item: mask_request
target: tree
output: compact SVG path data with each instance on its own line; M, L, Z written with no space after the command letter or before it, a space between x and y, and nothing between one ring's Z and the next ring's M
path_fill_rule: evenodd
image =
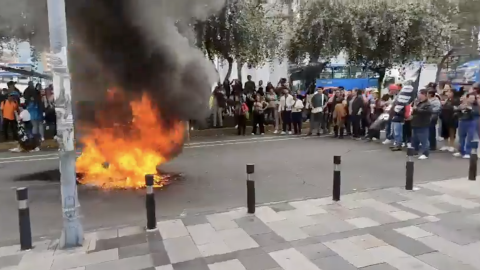
M443 17L436 6L421 2L413 3L409 1L401 2L394 2L378 0L359 4L354 1L345 3L344 9L349 15L342 23L342 46L349 57L349 61L357 65L362 65L379 74L379 88L387 69L396 64L402 64L414 60L422 60L428 57L437 57L443 53L438 50L438 44L443 44L449 38L454 27L449 17Z
M341 22L345 14L342 5L336 1L322 0L308 2L300 8L299 12L294 24L292 37L289 45L288 55L291 62L301 63L308 59L311 63L315 63L321 59L329 59L338 55L342 49L337 37L341 36Z
M207 56L213 61L215 57L228 62L229 66L225 79L229 79L232 69L233 62L236 60L241 67L245 62L252 66L258 66L279 56L282 52L282 43L278 40L283 28L282 17L273 16L277 7L262 4L255 0L228 0L225 7L217 15L210 17L206 22L199 22L195 25L195 29L197 40L197 46L204 50Z
M46 1L44 0L2 0L2 8L0 8L0 55L2 52L2 46L3 46L11 42L28 41L38 49L42 49L48 47L48 25Z

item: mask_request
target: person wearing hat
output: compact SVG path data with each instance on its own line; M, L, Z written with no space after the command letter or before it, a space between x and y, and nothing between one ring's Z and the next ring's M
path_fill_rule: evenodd
M17 129L16 112L18 108L17 95L14 91L8 94L8 99L2 102L0 106L0 110L2 111L2 127L5 141L8 141L9 137L9 132L13 133L12 134L12 139L15 140L16 138Z

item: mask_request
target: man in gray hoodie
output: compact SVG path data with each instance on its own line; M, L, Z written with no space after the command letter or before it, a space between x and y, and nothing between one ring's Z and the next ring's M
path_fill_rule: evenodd
M441 103L440 98L437 93L436 90L432 89L428 91L429 102L432 110L432 114L429 131L429 138L430 150L434 152L437 148L437 130L436 126L438 122L440 111L441 113Z

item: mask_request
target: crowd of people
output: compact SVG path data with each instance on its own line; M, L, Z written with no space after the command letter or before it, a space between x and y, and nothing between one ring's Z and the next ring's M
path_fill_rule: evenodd
M56 120L55 113L53 89L52 85L48 86L47 88L43 89L41 84L35 84L30 81L23 92L18 89L15 82L11 81L7 83L7 88L2 89L0 95L0 126L4 141L18 140L18 128L21 124L26 133L37 137L42 142L45 138L45 130L50 129L56 132Z
M401 151L406 147L412 146L419 159L427 159L432 151L447 151L458 157L470 158L471 149L477 149L479 133L480 86L476 83L466 92L463 87L455 90L450 83L439 85L432 83L419 89L415 100L398 111L393 109L396 98L403 85L390 85L388 93L381 96L377 89L345 89L341 87L330 88L318 87L312 84L306 91L291 92L286 79L281 79L276 87L269 83L264 87L262 80L256 85L249 75L244 85L238 81L218 83L212 94L211 105L213 112L213 125L220 128L223 124L222 119L224 115L234 116L238 135L246 135L247 120L251 120L251 135L265 135L265 125L272 125L275 133L301 135L302 123L306 121L311 122L308 134L320 136L330 134L339 139L350 137L354 139L370 141L379 140L381 130L385 129L386 139L382 144L389 144L392 151ZM373 125L379 117L386 114L390 115L383 125ZM445 140L445 146L437 148L437 141Z

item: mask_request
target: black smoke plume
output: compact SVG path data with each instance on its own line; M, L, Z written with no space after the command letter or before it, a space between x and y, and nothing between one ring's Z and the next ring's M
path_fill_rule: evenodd
M179 21L187 23L205 19L222 8L224 0L96 0L67 0L67 16L69 36L71 40L70 58L72 77L73 97L81 104L95 104L95 110L106 110L116 119L121 119L128 111L128 102L107 103L104 98L107 89L118 88L122 90L127 99L140 98L142 93L146 92L158 107L163 118L180 120L197 119L204 119L208 112L208 105L212 84L218 80L215 69L200 50L194 47L185 34L180 34L177 26ZM75 116L82 121L91 119L80 106Z

